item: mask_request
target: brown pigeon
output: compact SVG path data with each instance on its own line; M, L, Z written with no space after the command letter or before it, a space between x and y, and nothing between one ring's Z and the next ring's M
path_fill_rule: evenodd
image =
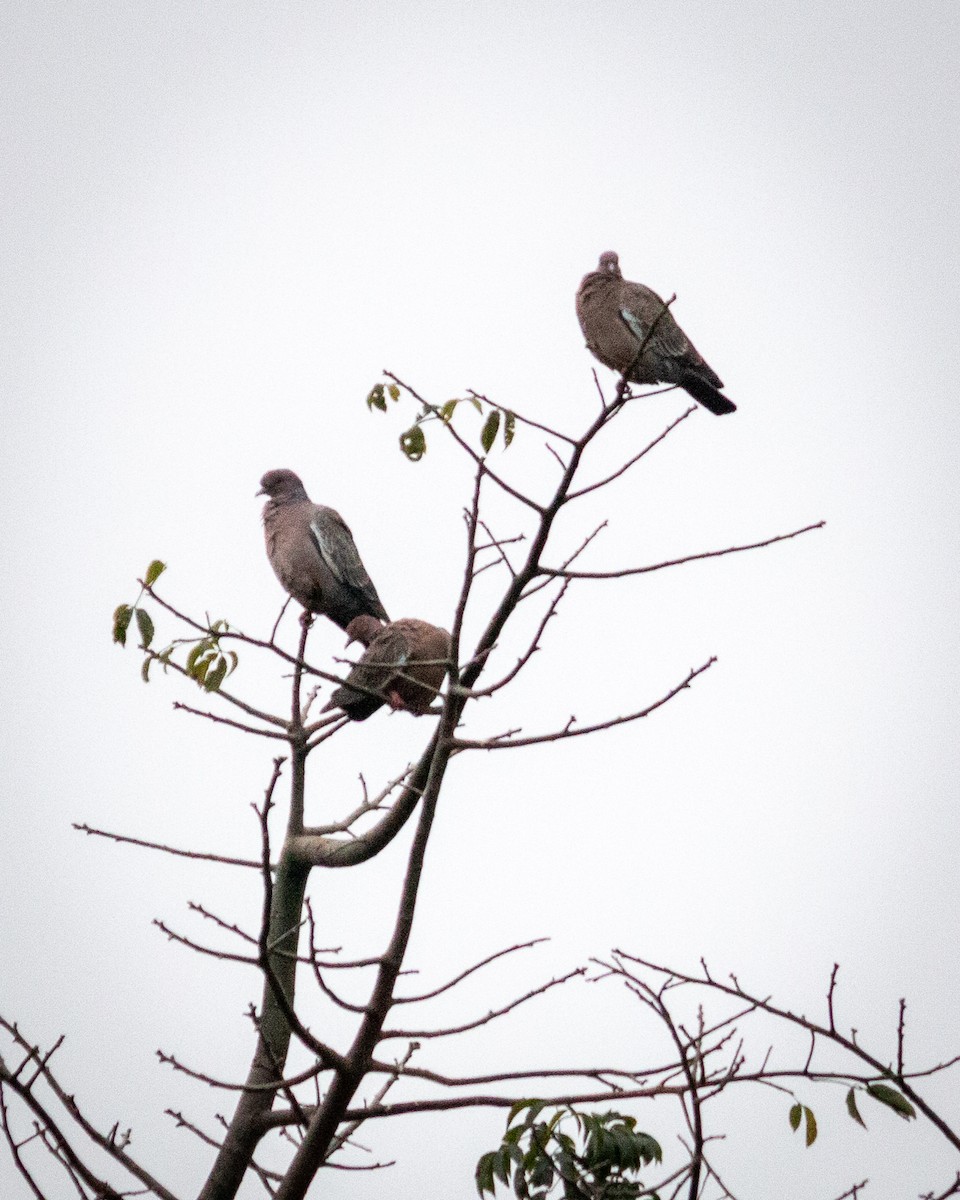
M334 691L325 709L340 708L354 721L364 721L386 702L394 709L403 709L420 716L428 711L443 681L451 649L450 636L445 630L417 619L403 618L383 626L368 615L360 615L350 622L346 630L349 641L359 641L367 647L363 656L350 672L345 683ZM351 684L365 688L362 692L351 689Z
M718 390L723 387L722 381L699 354L657 294L646 286L622 279L617 253L608 250L600 256L598 268L583 277L576 296L577 314L588 348L599 361L634 382L644 384L666 383L680 386L712 413L721 415L735 411L737 406ZM645 337L646 341L638 362L638 354Z
M386 622L389 618L361 561L348 526L334 509L311 502L299 477L289 469L269 470L261 480L261 490L256 494L269 496L262 513L267 554L276 576L288 593L310 612L326 615L344 630L355 617L366 614Z

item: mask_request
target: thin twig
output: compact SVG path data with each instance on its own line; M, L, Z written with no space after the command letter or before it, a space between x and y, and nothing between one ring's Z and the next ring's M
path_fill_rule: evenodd
M827 996L829 1023L829 1028L832 1033L836 1031L834 1007L834 998L839 968L839 963L834 963L831 973Z
M292 596L288 596L284 602L270 635L269 642L270 646L274 646L277 633L283 617L287 609L293 598Z
M562 586L552 600L539 624L527 649L508 673L495 683L481 689L474 689L469 693L472 698L491 696L509 684L520 672L540 647L540 642L548 623L556 613L560 603L564 596L570 581L565 579Z
M452 421L441 421L444 427L457 443L490 478L505 492L521 503L539 513L543 511L542 506L534 500L509 484L488 466L485 458L477 453L461 436L454 426ZM383 374L404 390L422 405L425 411L439 417L439 408L427 401L409 385L392 373L385 370Z
M486 750L510 749L556 741L609 729L644 718L667 703L686 688L718 660L712 656L708 661L698 668L691 670L683 681L658 700L644 709L633 713L589 725L572 728L573 717L565 728L550 733L525 737L478 739L455 739L454 746L457 750L477 749Z
M419 1003L433 998L455 987L466 978L497 960L522 950L528 949L548 941L548 937L540 937L524 943L511 946L496 952L471 966L443 985L428 992L414 996L393 998L394 1005L400 1004Z
M616 579L649 573L690 562L703 560L766 547L801 535L805 533L825 527L826 522L822 520L787 533L753 543L733 546L722 549L694 554L645 566L605 572L571 571L561 568L538 567L538 574L575 579L590 579L599 580Z
M564 975L553 979L521 996L499 1009L491 1011L482 1017L458 1026L432 1030L383 1030L378 1037L382 1041L390 1039L416 1040L437 1038L450 1036L480 1027L510 1012L530 1000L585 973L585 968L580 967L573 970Z
M194 708L180 701L173 701L174 710L183 711L209 720L215 723L225 725L253 735L282 740L287 740L286 734L269 730L260 729L207 711Z
M99 836L118 843L134 845L163 852L175 856L228 865L260 869L262 864L256 861L217 855L211 853L185 850L159 843L152 842L91 827L84 823L73 823L72 828L91 836Z
M583 496L606 486L621 476L644 457L655 447L660 443L681 423L697 410L694 404L672 422L655 438L617 470L603 479L571 493L566 497L566 504Z

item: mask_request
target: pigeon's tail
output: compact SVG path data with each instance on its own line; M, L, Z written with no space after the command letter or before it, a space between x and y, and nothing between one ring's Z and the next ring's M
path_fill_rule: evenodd
M724 395L715 387L700 377L687 372L679 385L686 391L699 403L715 415L724 415L736 411L736 405Z
M384 700L368 694L357 692L345 685L337 688L321 712L326 712L339 708L353 721L365 721L383 705Z

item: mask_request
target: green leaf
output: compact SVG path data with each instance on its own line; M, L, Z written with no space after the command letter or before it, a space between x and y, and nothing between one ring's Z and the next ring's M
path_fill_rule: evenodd
M660 1163L663 1158L662 1148L657 1140L647 1133L637 1132L635 1136L639 1155L642 1161L648 1164L655 1162Z
M555 1164L558 1172L565 1181L574 1182L580 1177L575 1163L573 1154L566 1151L556 1153Z
M232 674L236 669L238 665L238 655L233 651L227 651L226 653L229 660L230 664L227 674Z
M509 447L514 437L516 420L514 413L508 410L504 412L504 427L503 431L504 437L504 448Z
M529 1110L525 1119L525 1124L531 1126L547 1104L541 1100L533 1100L529 1102Z
M196 664L201 655L208 651L210 647L207 640L203 639L196 644L190 651L187 657L185 667L188 674L193 675Z
M219 657L215 649L211 648L207 648L194 664L192 675L200 686L205 686L207 675Z
M399 436L401 451L412 461L419 461L426 452L426 440L422 427L416 424Z
M556 1110L549 1123L549 1128L552 1134L556 1129L556 1128L565 1115L564 1110L561 1108ZM558 1140L568 1135L557 1134Z
M475 1177L478 1193L482 1197L488 1190L491 1194L495 1193L495 1187L493 1169L493 1165L495 1157L495 1152L487 1152L478 1161Z
M489 453L495 440L500 424L500 413L496 410L491 410L486 419L481 431L481 443L485 452Z
M563 1151L569 1155L573 1155L577 1149L574 1140L571 1136L560 1130L556 1130L553 1135L556 1141Z
M468 402L472 404L475 408L478 413L482 414L483 409L481 402L475 397L471 396L466 398Z
M147 587L151 587L157 580L166 568L166 564L158 559L154 559L149 565L145 574L144 580Z
M136 620L142 643L140 649L147 649L152 641L155 630L153 621L148 612L142 608L136 607L135 612Z
M808 1148L813 1144L817 1136L817 1126L815 1117L813 1111L808 1107L804 1107L805 1121L805 1143Z
M504 1141L504 1146L514 1163L521 1167L523 1166L525 1159L523 1152L518 1145Z
M493 1165L494 1173L503 1183L509 1185L510 1179L510 1157L508 1151L504 1146L494 1154L494 1161Z
M228 664L226 658L221 654L217 660L214 668L205 677L203 682L205 689L209 692L217 691L225 678L227 673Z
M790 1108L789 1119L791 1129L795 1132L799 1127L803 1110L803 1105L796 1103Z
M460 399L451 399L443 404L438 411L438 415L443 422L448 423L452 418Z
M375 408L380 411L385 412L387 408L384 385L378 382L370 391L366 399L367 407L371 410Z
M874 1098L892 1109L906 1120L916 1117L916 1112L912 1104L896 1089L880 1083L866 1084L866 1091Z
M849 1116L864 1128L867 1128L859 1112L855 1096L855 1090L852 1086L848 1092L846 1099L846 1105Z
M126 635L133 613L133 609L130 605L120 604L116 609L113 615L113 641L123 646L126 644Z
M400 393L400 389L396 384L392 383L387 387L387 391L391 399L395 402L399 401Z
M149 683L149 669L152 661L154 660L149 655L144 658L141 668L141 678L144 683Z
M540 1102L535 1099L521 1099L514 1103L509 1112L508 1116L507 1125L509 1126L518 1114L529 1107Z
M546 1123L540 1122L534 1125L528 1126L530 1134L530 1149L531 1161L535 1161L539 1157L546 1152L551 1139L550 1131Z
M530 1173L530 1184L535 1187L543 1187L549 1190L553 1185L556 1172L554 1165L549 1157L542 1157L535 1165Z

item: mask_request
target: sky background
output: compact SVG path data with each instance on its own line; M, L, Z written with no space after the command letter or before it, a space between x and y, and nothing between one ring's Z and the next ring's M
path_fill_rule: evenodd
M592 418L597 402L572 296L602 250L617 249L625 275L678 298L673 310L740 408L722 422L698 410L636 471L563 517L553 562L602 520L610 522L583 565L602 570L749 542L825 519L827 528L761 551L573 590L524 677L470 719L473 732L539 731L628 712L655 700L713 654L718 664L650 720L561 746L457 759L439 810L409 962L433 985L501 946L547 934L551 944L494 969L422 1022L466 1020L613 946L687 970L701 958L794 1009L820 1014L832 963L841 962L840 1022L891 1058L899 997L908 997L908 1066L960 1052L958 724L958 443L960 8L954 3L500 3L7 3L0 20L5 267L0 274L3 552L0 703L5 783L0 868L0 1010L44 1046L64 1032L60 1077L103 1127L134 1125L133 1151L174 1190L194 1195L210 1159L162 1110L177 1109L212 1133L233 1099L184 1081L155 1061L157 1047L223 1079L245 1074L252 1035L243 1010L260 992L253 972L196 958L150 926L154 916L200 938L210 933L185 908L192 899L253 928L260 902L256 876L83 838L72 821L220 853L251 856L273 747L172 711L200 694L172 677L141 684L137 653L110 645L110 616L154 556L169 562L163 593L181 606L266 635L283 597L263 554L257 483L267 468L294 468L312 496L344 514L388 611L450 625L462 567L466 462L436 437L419 465L403 460L395 439L414 413L368 414L363 398L386 366L438 403L471 389L572 432ZM869 1200L946 1187L959 1164L932 1130L875 1110L865 1134L845 1116L841 1092L802 1089L822 1132L809 1152L788 1129L788 1098L769 1092L729 1103L717 1158L738 1195L830 1200L867 1176ZM613 986L574 984L481 1034L426 1051L420 1063L455 1069L648 1061L657 1035ZM368 1125L361 1139L392 1174L331 1173L317 1194L470 1197L475 1159L499 1140L504 1115L486 1112ZM345 732L311 762L310 820L329 820L354 807L361 770L372 785L397 773L429 737L428 721L382 714ZM323 936L352 955L377 952L392 912L407 834L371 864L313 882ZM660 432L686 405L675 392L634 407L586 469L592 479ZM524 431L499 466L543 495L557 472L540 439ZM235 689L282 712L285 683L271 666L244 655ZM634 1110L671 1153L675 1115L660 1105ZM504 537L525 528L523 513L497 498L488 513ZM311 636L315 659L342 655L340 632L327 622ZM478 633L503 581L489 571L468 628ZM957 1082L923 1091L958 1125ZM17 1200L29 1193L2 1154L0 1192ZM523 632L504 639L501 666L510 666Z

